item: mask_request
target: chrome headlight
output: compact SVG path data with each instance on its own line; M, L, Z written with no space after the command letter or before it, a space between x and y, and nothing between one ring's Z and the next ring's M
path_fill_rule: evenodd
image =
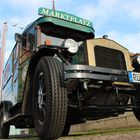
M75 40L71 39L66 39L64 42L64 47L67 48L70 53L72 53L72 54L77 52L78 50L78 44Z
M140 55L136 55L133 59L132 62L132 66L135 68L140 68Z

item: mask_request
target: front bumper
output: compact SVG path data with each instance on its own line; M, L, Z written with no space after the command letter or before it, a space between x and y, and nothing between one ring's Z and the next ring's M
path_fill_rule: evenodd
M68 65L64 67L65 74L64 76L64 80L79 79L87 79L100 81L104 81L119 82L129 82L128 72L124 70L120 70L105 68L91 66L85 65Z

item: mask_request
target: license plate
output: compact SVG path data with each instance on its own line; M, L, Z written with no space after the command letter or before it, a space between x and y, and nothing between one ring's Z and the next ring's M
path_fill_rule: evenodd
M140 73L132 72L128 72L129 80L130 83L140 83Z

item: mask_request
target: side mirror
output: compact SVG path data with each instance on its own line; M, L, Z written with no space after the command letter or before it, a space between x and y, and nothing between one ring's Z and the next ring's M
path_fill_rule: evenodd
M19 33L15 33L15 41L21 43L22 41L22 37Z

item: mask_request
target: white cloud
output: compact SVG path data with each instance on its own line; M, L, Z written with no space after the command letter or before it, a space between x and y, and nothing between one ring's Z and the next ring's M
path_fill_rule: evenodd
M52 4L53 0L7 0L0 2L6 5L9 5L11 7L16 10L17 9L21 11L18 11L22 13L23 12L28 13L31 17L32 11L33 13L40 7L44 7L52 9L50 8L52 8ZM73 3L73 0L55 0L56 9L59 8L59 9L63 9L69 6L70 6L71 3Z
M78 9L80 15L84 15L84 17L94 18L98 17L101 18L102 21L102 18L106 18L108 17L109 19L110 15L111 15L116 11L114 10L118 10L117 9L116 5L118 5L120 0L110 0L112 1L106 0L101 0L97 2L99 3L95 4L94 2L90 3L81 4Z
M96 5L94 2L85 4L83 6L82 4L78 7L77 11L78 15L79 15L85 18L92 20L95 26L95 30L98 30L99 29L106 24L108 24L113 18L115 19L118 15L119 17L118 12L118 7L120 7L120 0L100 0Z
M107 33L109 35L109 39L110 38L114 40L120 44L125 47L131 52L136 53L140 53L140 32L136 33L132 33L126 34L120 33L116 31L111 31Z
M139 0L108 0L91 0L83 1L85 0L78 1L68 0L55 0L56 5L56 9L64 11L92 20L96 33L101 34L108 32L109 38L111 38L123 45L131 51L134 52L140 52L140 46L139 48L140 40L140 33L135 30L128 31L130 27L132 29L135 25L130 26L132 27L124 26L128 23L126 22L131 22L132 19L133 23L134 24L138 24L140 21L140 12L139 8L140 2ZM28 23L29 23L36 19L38 15L37 14L37 9L40 7L47 7L51 8L52 6L52 0L28 0L30 1L24 0L7 0L5 1L0 1L0 3L7 5L14 9L15 13L8 18L8 21L10 24L15 23L19 23L17 24L25 27ZM12 33L18 30L18 26L14 29L16 30L10 29L8 30L12 32ZM8 43L7 46L10 46L10 43ZM137 23L135 23L135 18L137 21ZM117 22L114 24L115 21L119 21ZM9 32L10 36L13 36L10 34ZM79 4L75 4L78 3L79 2ZM77 5L77 7L74 6ZM123 23L123 25L120 24Z
M127 17L129 14L130 17L140 20L140 6L139 8L140 4L140 1L138 0L132 0L134 1L130 0L127 0L123 6L124 11L127 13Z
M19 24L20 25L25 27L26 26L31 22L32 22L38 18L39 17L38 14L38 8L41 7L52 8L52 1L54 0L36 0L38 1L34 0L8 0L4 1L1 1L0 4L1 2L3 6L2 8L8 7L13 10L9 13L8 14L8 18L5 17L7 16L2 17L0 18L4 20L1 20L2 22L5 21L9 22L10 24L15 23ZM68 1L63 0L59 1L60 0L55 0L56 6L56 10L58 6L59 9L62 9L63 6L65 9L65 5L71 5L69 4L73 1L71 0L66 0Z
M47 1L42 0L44 1L37 0L35 1L36 0L6 0L4 3L14 8L20 9L22 13L23 10L27 10L27 8L34 9L35 7L35 9L40 6L46 5L48 7L49 6L49 2Z
M129 23L137 24L138 27L138 23L135 22L140 22L140 12L139 8L140 2L139 0L118 0L99 0L96 4L94 1L89 3L88 2L84 4L80 3L78 8L77 9L77 15L81 16L88 19L92 20L94 25L95 31L111 30L113 29L108 29L112 27L115 31L115 26L119 27L120 29L119 30L129 29L130 28L132 29L132 27L126 27L125 28L125 23L126 25ZM122 25L124 27L121 27L121 23ZM135 24L133 27L135 28ZM120 24L120 28L119 25L118 24ZM140 25L139 26L140 28Z

